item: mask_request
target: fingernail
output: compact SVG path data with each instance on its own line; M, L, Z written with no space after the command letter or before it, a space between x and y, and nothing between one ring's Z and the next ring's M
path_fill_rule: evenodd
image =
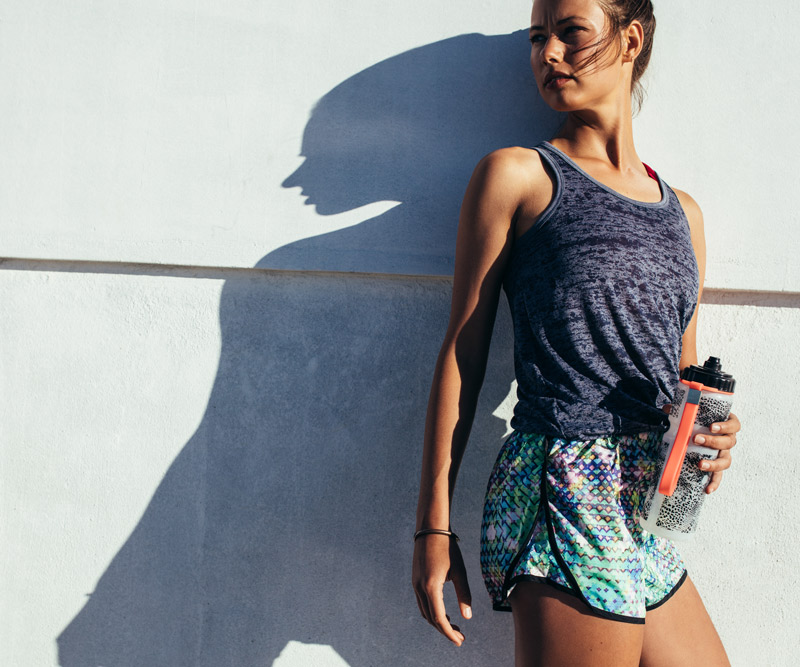
M695 437L695 443L700 444L704 444L705 442L705 437L701 436L703 435L699 435Z
M700 465L701 469L705 470L709 469L710 465L709 462L705 461L702 461Z
M711 426L711 430L714 432L718 432L720 429L721 428L720 425L716 424L715 424Z
M471 607L466 607L464 611L464 617L468 619L470 619L472 616L472 612Z

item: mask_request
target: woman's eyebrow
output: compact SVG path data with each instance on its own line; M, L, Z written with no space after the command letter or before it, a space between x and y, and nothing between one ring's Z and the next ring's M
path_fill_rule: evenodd
M583 20L583 17L577 16L571 16L564 18L557 21L555 25L560 25L571 20L576 19ZM544 30L544 26L540 25L531 25L529 31L540 30Z

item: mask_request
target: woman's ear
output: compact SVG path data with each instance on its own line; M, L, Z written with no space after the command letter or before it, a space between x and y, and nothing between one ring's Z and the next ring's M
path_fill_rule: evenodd
M639 21L635 20L623 31L623 62L633 61L642 50L644 34L643 27Z

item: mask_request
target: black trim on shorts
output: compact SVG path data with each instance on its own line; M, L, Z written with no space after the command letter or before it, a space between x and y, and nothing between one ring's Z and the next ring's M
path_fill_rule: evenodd
M501 591L501 598L502 602L492 606L494 610L511 611L510 607L506 608L501 608L496 605L507 604L508 591L517 579L517 577L512 578L512 575L522 556L524 554L531 539L539 519L542 505L542 499L540 494L540 496L535 515L527 532L524 539L520 542L520 546L506 571L503 584ZM542 471L543 475L546 474L546 468L548 439L545 435L543 438L543 445L545 449L545 453Z
M685 568L682 576L672 589L659 601L651 605L646 606L646 612L657 608L669 600L677 591L682 585L685 581L688 575L688 572Z
M547 489L546 460L542 476L540 498L544 498L544 511L550 548L560 568L569 581L574 590L569 591L583 602L593 614L606 619L635 624L645 624L645 617L632 617L614 613L595 607L588 602L576 580L562 556L556 541L547 499Z
M524 581L546 584L556 589L574 596L576 594L570 588L553 580L543 576L527 574L521 574L512 578L509 583L509 588L517 583ZM493 603L493 610L498 611L511 612L512 608L505 597L503 602Z
M556 589L581 599L572 589L544 576L525 574L521 574L512 578L509 583L508 588L522 581L526 581L544 584L548 585ZM668 601L678 590L683 584L688 576L688 571L684 570L683 574L679 580L670 591L662 599L655 603L645 607L646 611L651 611L659 607ZM494 611L509 612L513 611L507 600L506 595L503 602L493 603L492 607ZM595 612L598 610L582 600L589 607L591 612ZM625 619L630 621L630 617L624 617Z

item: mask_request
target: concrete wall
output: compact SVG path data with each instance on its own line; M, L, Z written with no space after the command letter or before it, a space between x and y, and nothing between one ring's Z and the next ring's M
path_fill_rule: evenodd
M0 23L0 132L1 460L0 663L10 665L402 665L511 664L511 617L491 612L480 578L477 554L482 495L513 406L512 338L505 302L501 304L484 388L453 510L470 571L476 612L462 650L452 649L420 619L409 584L411 545L425 406L432 370L447 318L457 210L469 172L478 157L497 146L534 143L550 134L560 120L537 100L527 65L527 2L460 3L206 2L6 2ZM798 137L785 121L799 100L794 71L774 28L800 17L797 5L783 0L762 11L715 0L700 12L694 2L656 4L659 26L646 104L636 123L640 154L672 184L690 191L705 210L710 255L699 342L701 354L719 354L741 381L735 408L745 425L730 473L704 510L700 535L683 552L735 664L791 665L800 646L792 554L799 546L790 515L798 466L798 419L792 398L800 363L791 345L800 330L797 211L790 196L798 182L791 168Z

